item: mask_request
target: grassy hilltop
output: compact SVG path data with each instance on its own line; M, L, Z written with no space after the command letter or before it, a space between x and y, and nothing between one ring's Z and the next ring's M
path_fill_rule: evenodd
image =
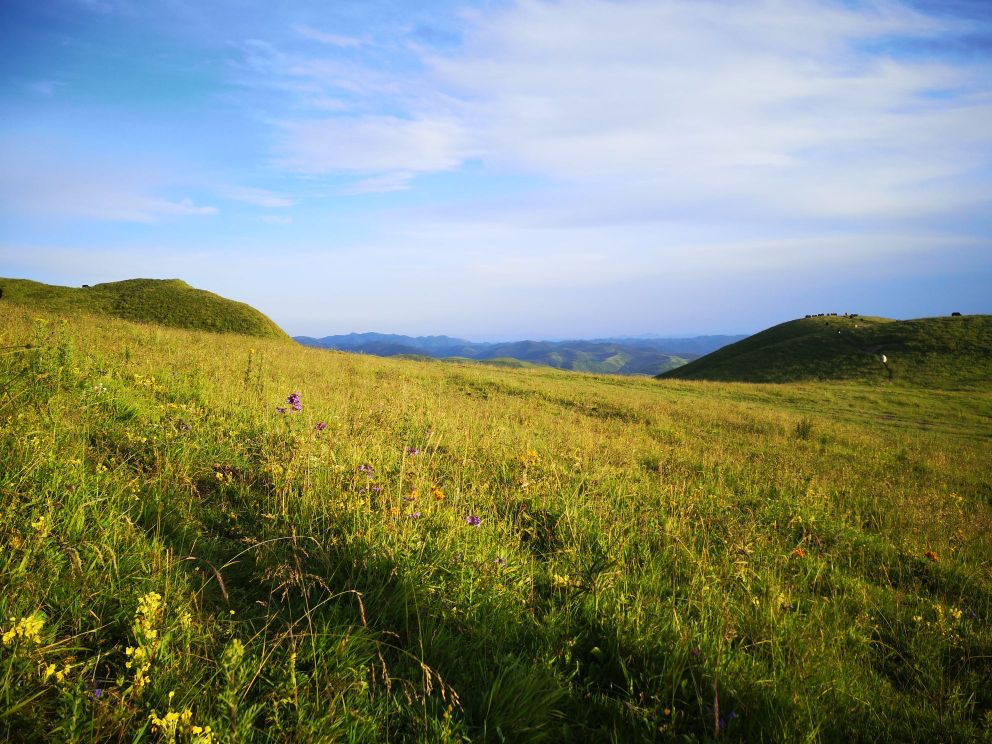
M173 327L274 338L289 338L276 324L256 309L244 303L233 301L203 290L195 289L179 279L165 280L137 279L99 284L83 288L54 286L28 280L0 278L1 303L13 303L65 314L83 313L112 316L138 322L154 323Z
M899 321L883 318L859 316L829 316L806 318L783 323L711 353L684 366L659 374L660 378L758 382L785 382L805 380L858 380L866 382L889 381L954 389L992 386L992 315L971 315ZM881 360L882 353L888 358L885 364Z
M608 377L563 372L398 360L314 350L276 339L215 334L24 308L5 301L0 318L0 739L55 741L301 742L470 741L973 741L992 738L992 391L839 383L752 385Z

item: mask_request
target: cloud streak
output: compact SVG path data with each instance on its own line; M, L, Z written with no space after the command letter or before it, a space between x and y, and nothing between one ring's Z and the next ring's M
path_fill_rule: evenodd
M310 174L350 174L376 180L395 173L418 174L456 170L469 159L479 159L492 171L528 173L586 193L626 194L636 204L652 193L650 212L732 204L755 213L801 218L880 219L947 213L992 199L987 180L976 190L968 175L992 163L992 69L986 61L938 59L908 52L910 41L954 37L967 29L894 2L869 2L851 6L810 0L733 3L679 0L622 3L590 0L568 3L522 0L495 11L467 13L464 44L444 54L418 49L420 73L395 75L333 59L295 60L286 70L313 89L329 93L349 86L349 96L392 90L391 105L402 109L390 115L369 113L370 101L358 102L361 113L280 121L280 164L291 171Z
M340 48L356 48L362 46L363 42L357 38L349 36L323 32L305 24L298 24L294 28L303 38Z
M304 174L343 173L378 175L382 174L439 172L457 168L472 152L467 133L457 120L426 117L411 119L388 116L364 116L357 118L340 117L291 121L281 125L285 133L279 163L291 171Z
M1 154L4 166L0 171L0 209L9 216L140 223L152 223L168 218L209 216L219 213L215 206L197 204L188 196L171 197L162 195L165 185L146 169L139 169L118 163L58 153L43 144L7 141Z
M268 208L284 208L293 206L296 202L292 198L266 189L247 187L228 187L220 189L219 194L226 198L252 205Z

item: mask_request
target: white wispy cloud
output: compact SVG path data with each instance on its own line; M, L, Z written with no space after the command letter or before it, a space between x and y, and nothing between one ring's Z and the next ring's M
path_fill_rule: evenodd
M362 46L364 42L360 39L352 36L323 32L305 24L298 24L293 27L302 37L325 44L341 48L356 48Z
M288 121L280 124L284 133L279 162L285 167L295 172L312 174L329 173L345 173L375 175L434 172L456 169L472 152L469 136L460 122L452 118L428 117L409 119L392 116L341 117Z
M891 0L846 4L815 0L757 0L735 3L706 0L579 0L567 3L523 0L466 13L463 44L442 53L417 47L417 69L399 71L332 56L283 59L282 74L305 89L335 102L346 91L354 113L280 121L280 164L295 172L349 174L377 180L392 174L449 171L476 157L492 170L529 173L589 194L575 208L581 214L597 192L624 195L639 204L651 193L649 212L733 203L738 208L784 216L853 219L946 212L992 198L988 184L962 186L977 165L992 162L992 67L980 58L943 59L901 51L900 42L953 38L968 30ZM385 95L390 114L375 110Z
M215 206L197 204L188 196L165 196L166 186L147 168L139 169L116 162L107 162L85 156L75 156L53 150L50 144L7 140L0 153L4 166L0 171L0 209L11 215L33 217L143 223L152 223L164 218L214 215L219 211Z
M416 174L411 171L397 171L360 180L343 189L340 193L356 195L361 194L384 193L408 190Z
M987 67L909 59L864 50L869 42L949 33L943 25L895 3L876 3L854 8L814 1L727 3L684 1L617 3L589 0L576 3L519 2L503 13L477 17L462 54L429 60L438 77L468 101L468 111L489 162L596 187L655 193L657 200L676 205L728 198L782 214L839 216L917 211L930 197L936 209L964 194L943 182L934 197L934 175L947 179L972 169L976 154L989 158L992 132L975 124L992 120L992 103L988 96Z
M270 190L251 187L234 186L223 188L219 190L220 195L226 198L257 206L268 208L284 208L293 206L296 202L293 198Z
M55 80L38 80L28 84L29 89L36 93L48 98L52 98L60 88L66 85L65 81Z

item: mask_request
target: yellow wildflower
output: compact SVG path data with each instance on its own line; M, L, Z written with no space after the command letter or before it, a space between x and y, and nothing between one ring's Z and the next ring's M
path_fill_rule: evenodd
M536 450L530 449L523 453L520 457L522 464L526 467L533 464L537 462L540 458Z
M147 674L150 669L153 655L157 649L159 641L159 633L156 625L162 605L162 596L156 592L151 592L139 598L134 622L132 628L137 643L136 647L126 647L125 654L132 659L124 665L129 669L134 669L134 687L139 690L148 682Z
M171 710L161 717L153 710L149 715L149 721L151 722L153 731L158 732L162 740L171 741L175 739L180 721L180 714Z
M27 642L37 644L41 642L40 634L44 621L40 615L35 614L30 616L21 618L7 631L3 633L2 639L3 645L9 645L14 641L18 639L22 639ZM15 622L15 617L10 617L11 622Z

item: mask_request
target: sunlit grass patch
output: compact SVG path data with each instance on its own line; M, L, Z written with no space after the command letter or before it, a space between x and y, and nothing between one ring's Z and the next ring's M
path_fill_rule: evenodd
M545 370L444 365L320 352L281 342L4 311L0 363L0 609L3 737L35 739L223 741L264 740L574 741L691 739L966 740L989 736L990 582L989 391L888 390L845 384L763 386L614 379Z

